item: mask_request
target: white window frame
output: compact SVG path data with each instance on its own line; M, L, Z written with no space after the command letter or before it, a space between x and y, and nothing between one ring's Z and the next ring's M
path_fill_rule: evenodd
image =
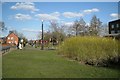
M10 37L8 37L8 40L10 40Z
M119 24L116 24L116 27L119 28Z
M11 37L11 41L12 40L15 38Z
M112 23L111 28L114 29L115 25L113 24Z
M111 34L114 34L116 32L113 30L111 30Z

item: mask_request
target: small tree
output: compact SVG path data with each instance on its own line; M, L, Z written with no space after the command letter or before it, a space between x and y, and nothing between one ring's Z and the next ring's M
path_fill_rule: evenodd
M50 41L48 40L50 39L52 34L51 33L50 31L46 31L48 32L44 32L44 40Z

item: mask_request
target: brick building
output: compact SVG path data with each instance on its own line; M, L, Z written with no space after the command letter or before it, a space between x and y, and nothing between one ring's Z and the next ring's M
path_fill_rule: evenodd
M13 32L9 34L6 38L6 43L10 44L11 45L18 45L19 40L18 36L14 33Z

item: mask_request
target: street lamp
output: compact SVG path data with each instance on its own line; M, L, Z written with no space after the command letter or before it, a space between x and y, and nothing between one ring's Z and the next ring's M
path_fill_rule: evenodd
M42 42L41 46L41 50L44 50L44 46L43 37L43 19L42 21L42 37L41 44Z

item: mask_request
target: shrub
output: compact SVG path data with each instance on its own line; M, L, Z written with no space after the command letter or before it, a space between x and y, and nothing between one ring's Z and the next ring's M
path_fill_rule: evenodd
M79 61L83 62L87 64L96 65L105 65L109 63L109 61L113 61L114 59L114 63L115 62L119 60L113 58L117 58L119 56L118 53L118 48L117 41L112 39L107 38L95 37L90 37L86 36L84 37L74 37L66 39L59 47L58 53L70 58L75 59Z

